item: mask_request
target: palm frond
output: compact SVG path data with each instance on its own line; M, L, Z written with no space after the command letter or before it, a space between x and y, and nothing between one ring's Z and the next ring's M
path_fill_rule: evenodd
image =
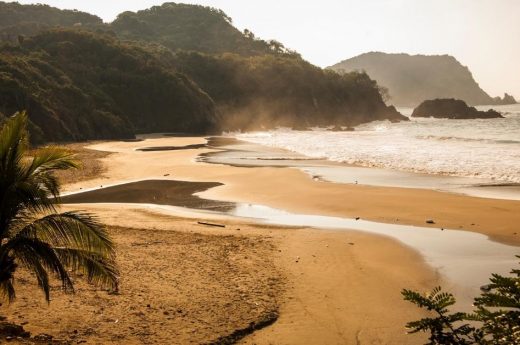
M22 159L25 152L28 146L28 134L26 128L28 120L26 112L20 112L22 113L17 113L8 119L4 124L0 131L0 170L5 169L10 166L16 166L18 162Z
M88 213L76 212L73 211L56 214L50 214L25 225L16 233L15 237L21 237L37 239L57 247L64 247L84 250L109 258L115 256L115 246L108 234L104 226L94 217Z
M88 282L100 286L107 287L113 290L117 290L118 286L118 280L119 272L114 260L85 250L77 249L54 247L55 250L62 263L70 269L84 273L87 277Z
M54 198L59 197L59 184L58 180L52 172L58 170L66 170L80 167L79 162L75 161L75 156L65 149L53 146L49 146L38 150L34 154L31 163L27 165L24 174L26 179L34 182L44 189Z
M24 266L36 273L39 284L45 284L42 287L46 295L46 299L49 300L49 290L48 279L42 279L41 270L47 270L55 274L61 282L65 292L74 292L73 284L68 273L56 252L49 244L34 238L20 237L15 237L8 242L5 246L6 250L10 252L13 257Z
M29 174L39 173L57 170L65 170L80 167L80 163L75 159L75 155L68 150L64 148L56 146L49 146L42 148L35 151L31 164L28 170Z
M50 299L50 287L48 274L45 268L40 261L39 257L35 256L30 252L25 253L23 251L17 253L17 258L25 268L32 271L35 275L39 286L43 291L45 295L46 300L49 301Z
M5 299L10 302L12 302L16 297L15 288L14 290L13 282L13 278L9 279L0 281L0 293L3 297Z
M12 256L10 256L8 252L4 250L4 247L0 247L0 294L10 302L15 299L15 293L13 285L14 275L17 266Z

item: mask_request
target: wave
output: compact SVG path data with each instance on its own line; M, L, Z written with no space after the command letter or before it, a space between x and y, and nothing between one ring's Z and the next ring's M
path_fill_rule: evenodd
M419 135L415 138L425 140L437 140L441 141L450 140L454 141L475 142L489 143L506 144L520 144L520 140L499 139L479 138L456 137L452 136L446 136L424 135Z
M276 161L304 161L309 160L324 159L328 159L325 157L315 157L317 158L311 157L239 157L240 160L255 160Z
M489 124L481 124L480 127L456 124L452 122L425 122L394 124L385 124L385 130L377 130L378 124L365 126L354 132L343 132L275 130L267 132L258 132L238 134L238 139L268 146L286 149L316 159L325 157L329 160L365 167L374 167L420 173L467 177L481 180L485 183L520 183L520 151L518 147L520 135L520 123L515 120L505 126L499 127ZM487 139L477 139L481 133L486 133Z

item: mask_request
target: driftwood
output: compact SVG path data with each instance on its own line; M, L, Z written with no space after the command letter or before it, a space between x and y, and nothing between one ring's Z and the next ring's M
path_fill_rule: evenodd
M211 223L199 221L197 223L201 225L205 225L209 226L225 228L225 225L221 224Z

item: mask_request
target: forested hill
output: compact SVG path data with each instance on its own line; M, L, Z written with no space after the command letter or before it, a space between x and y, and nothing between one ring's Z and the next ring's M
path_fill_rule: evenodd
M54 29L24 40L20 47L4 46L0 51L0 112L7 116L19 110L27 110L32 124L33 141L63 141L93 139L130 138L137 132L181 131L203 133L217 126L217 120L213 100L194 83L185 76L168 68L150 52L130 43L122 43L113 37L81 30L67 29Z
M339 125L353 126L370 121L388 119L394 121L407 120L392 107L386 106L381 97L377 84L364 73L351 73L343 75L321 69L301 59L288 56L265 55L250 57L245 57L234 54L210 55L194 52L178 52L174 59L174 64L178 70L188 75L215 100L222 114L223 129L246 129L267 128L277 126L288 126L297 127Z
M426 99L447 98L460 99L471 105L508 104L517 102L512 97L506 94L504 99L490 97L478 84L474 79L469 69L463 65L453 57L448 55L434 55L430 56L424 55L390 54L375 52L371 52L345 60L330 67L333 70L340 72L349 72L359 70L365 71L382 86L388 88L390 96L390 102L396 105L414 107Z
M156 6L135 13L128 11L120 14L115 21L109 25L122 39L140 40L159 43L173 50L184 50L211 53L235 53L248 56L287 52L282 44L274 40L266 41L255 38L253 33L247 30L243 33L232 25L232 19L221 10L215 8L196 5L165 3L160 6Z
M46 15L33 17L42 28L36 35L17 32L16 39L0 47L0 113L7 116L18 110L28 110L32 125L31 130L34 141L55 141L131 137L134 133L165 131L200 133L216 130L270 128L280 125L300 127L311 125L354 125L375 120L407 120L403 116L383 102L378 85L364 73L356 72L343 75L314 66L276 41L262 41L247 31L242 33L231 25L231 19L220 10L201 6L168 3L136 13L124 12L113 23L104 24L97 17L74 11L64 11L39 5L4 5L0 10L16 8L18 21L11 18L10 28L24 28L24 20L36 11L48 11L50 21L45 21Z
M86 26L86 27L99 26L103 24L101 18L84 12L69 10L62 10L46 5L41 4L31 5L24 5L14 2L8 3L0 2L0 40L15 42L18 40L19 35L23 35L28 36L33 35L43 30L55 27Z

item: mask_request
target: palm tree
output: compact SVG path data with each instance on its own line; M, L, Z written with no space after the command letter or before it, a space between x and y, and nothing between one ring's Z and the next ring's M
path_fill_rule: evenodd
M79 167L72 154L61 148L55 147L46 147L29 153L27 126L28 121L26 112L16 114L6 121L0 132L0 295L11 302L15 298L14 275L19 266L32 271L45 295L46 300L50 302L50 292L49 274L54 274L61 282L62 288L67 292L74 292L73 282L69 272L79 271L85 274L89 282L112 289L117 290L118 272L115 262L115 249L112 241L103 226L89 214L78 212L57 213L56 206L59 201L60 185L53 171Z

